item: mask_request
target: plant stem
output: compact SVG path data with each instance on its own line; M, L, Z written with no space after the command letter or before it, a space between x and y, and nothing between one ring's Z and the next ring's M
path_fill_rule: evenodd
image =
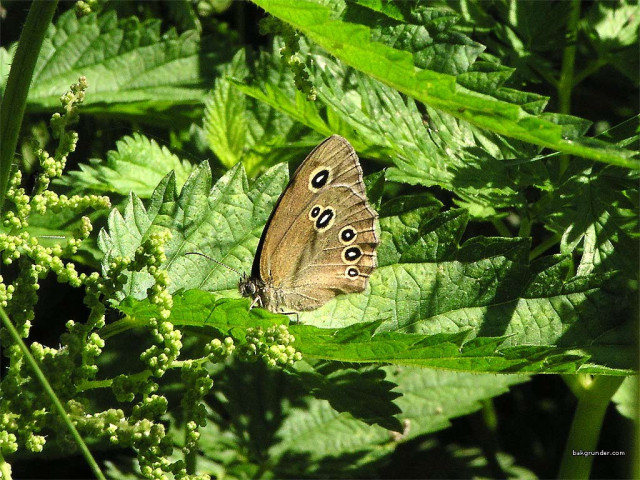
M576 454L576 452L591 452L596 450L599 435L607 408L611 398L621 384L625 377L601 376L592 377L584 374L575 376L566 376L565 380L578 398L578 403L558 474L558 478L567 479L588 479L593 461L593 455Z
M571 110L571 94L574 83L574 74L576 49L581 0L572 0L570 10L565 39L566 43L564 49L560 76L557 87L558 93L559 112L563 114L569 114ZM567 155L563 155L560 160L558 179L568 166L569 159Z
M533 260L539 256L547 250L555 245L560 242L562 236L555 234L546 239L530 251L529 260Z
M527 213L526 215L521 215L521 221L518 233L518 237L529 237L531 232L531 222L530 218Z
M49 397L54 407L58 412L62 420L67 426L93 472L96 477L100 480L106 480L100 468L77 430L70 419L58 397L26 345L15 328L2 307L0 307L0 317L5 327L8 331L11 337L19 347L23 354L26 362L30 366L38 380Z
M512 235L508 228L501 220L497 219L492 219L491 222L501 236L506 237L512 237Z
M29 10L25 24L22 30L7 82L5 91L0 106L0 212L2 212L10 173L13 162L26 105L27 97L37 59L47 30L50 24L57 6L57 0L34 0Z
M185 456L185 466L187 474L191 475L195 474L197 465L197 450L194 446ZM189 431L185 422L185 445L188 440L187 436Z

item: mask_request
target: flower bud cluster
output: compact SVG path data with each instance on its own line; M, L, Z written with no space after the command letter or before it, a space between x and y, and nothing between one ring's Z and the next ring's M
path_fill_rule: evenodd
M205 354L212 363L216 363L220 362L231 355L235 350L235 345L233 340L231 337L227 337L222 340L216 338L210 341L205 347Z
M152 336L158 344L153 345L142 353L140 357L142 361L146 363L153 376L158 378L162 377L167 370L179 355L182 347L182 335L180 330L174 328L173 324L166 320L151 319L150 323Z
M281 35L286 45L280 49L280 53L286 63L293 72L296 89L304 93L309 101L315 101L317 97L317 91L314 85L309 79L306 62L300 58L300 36L293 27L280 21L274 17L269 16L260 21L260 33L264 35L268 34ZM307 62L311 61L308 56Z
M288 328L284 325L275 325L264 330L261 328L251 328L247 329L246 338L246 343L242 347L241 354L242 358L250 360L260 356L267 365L274 367L279 365L283 366L290 365L302 359L302 355L292 346L295 341L295 337L289 333Z
M81 244L93 230L89 217L83 217L75 230L68 231L59 243L47 238L48 246L41 244L42 238L34 236L27 229L31 215L110 208L109 197L92 195L67 197L47 190L53 178L61 176L68 156L75 148L78 138L76 133L66 129L77 119L77 107L84 99L87 83L83 77L61 99L64 112L54 114L51 120L52 135L60 141L53 156L41 149L37 152L40 168L31 196L26 194L21 171L16 168L11 172L6 197L6 209L1 218L3 230L0 234L0 261L8 267L0 278L0 302L22 338L28 337L38 297L39 281L53 271L58 281L76 287L86 286L87 294L84 301L90 308L89 320L83 324L70 320L57 348L48 347L36 342L31 342L30 351L61 400L78 397L78 386L95 378L98 371L95 360L101 353L105 343L95 330L104 326L105 307L98 297L99 287L102 281L99 273L86 274L78 273L74 264L62 259L77 252ZM16 342L7 329L0 329L0 341L3 356L8 360L0 378L0 453L11 453L23 448L33 452L42 451L46 438L41 432L59 430L59 415L52 414L51 402L32 372Z
M208 394L213 385L213 381L205 368L195 361L185 362L182 368L182 378L185 388L181 403L183 409L186 429L185 444L183 448L183 453L188 454L197 447L197 443L200 437L199 428L206 426L206 408L203 402L203 398Z

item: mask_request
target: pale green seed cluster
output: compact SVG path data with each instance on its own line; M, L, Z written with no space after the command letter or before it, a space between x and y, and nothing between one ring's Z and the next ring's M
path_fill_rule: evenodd
M274 17L269 16L260 21L260 34L277 34L281 35L286 46L280 49L280 53L286 63L292 71L294 76L294 81L296 88L307 96L307 100L311 101L315 101L317 97L317 91L314 85L309 79L306 62L310 61L309 57L306 61L301 59L300 44L300 38L298 33L291 26L280 21Z
M98 0L78 0L75 5L75 10L77 17L81 18L88 15L94 11L98 6Z
M217 363L222 361L228 357L234 352L236 347L232 338L227 336L224 340L216 339L211 340L205 347L205 354L209 359L213 363Z
M0 302L22 338L28 337L38 297L39 281L52 272L58 281L76 287L86 286L85 304L90 308L89 320L84 324L67 321L67 332L61 336L59 348L52 348L33 342L30 346L31 353L49 380L56 393L64 402L78 395L77 386L93 380L97 373L96 359L106 344L96 331L104 325L105 308L99 297L104 282L97 272L89 275L78 273L73 263L62 259L75 253L93 229L89 217L83 217L75 231L68 232L59 240L47 239L51 246L41 245L42 239L27 232L30 216L60 211L110 208L109 198L93 195L65 197L47 190L52 179L61 175L68 155L74 150L77 142L77 133L65 130L77 119L77 105L82 102L87 85L83 77L62 99L64 113L54 115L51 121L54 137L60 140L53 157L42 149L37 153L41 169L30 197L22 186L22 173L15 167L11 173L6 199L6 208L1 219L4 231L0 235L0 259L4 265L12 265L5 275L0 277ZM21 448L34 452L42 451L47 437L41 432L60 431L58 415L53 415L50 400L34 376L14 338L3 327L0 331L0 343L3 347L2 355L7 359L0 383L0 451L4 454L14 452Z
M199 428L206 426L206 408L203 402L205 395L209 393L213 385L213 381L210 377L206 369L197 362L186 362L182 369L182 379L185 387L185 391L181 401L184 415L186 431L183 453L188 454L197 447L197 443L200 437Z
M151 371L154 377L159 378L163 376L171 365L179 356L182 345L182 335L180 330L174 328L173 324L168 321L162 320L152 319L150 323L152 336L158 344L150 347L141 354L140 359L145 363Z
M16 274L9 281L0 276L0 303L7 311L22 337L28 336L38 296L39 281L52 271L60 281L75 287L85 286L84 304L90 309L86 324L69 320L57 349L33 342L30 349L81 435L96 438L105 438L119 446L133 448L137 454L142 474L147 478L205 480L209 475L188 476L184 462L170 460L173 448L160 418L167 413L168 401L158 391L156 380L170 368L182 368L185 387L184 402L186 438L185 453L195 449L199 436L199 428L207 422L203 399L213 383L202 365L209 359L231 355L234 345L230 338L212 346L206 357L192 361L177 362L182 346L182 334L168 321L174 301L168 291L169 275L162 267L167 261L163 246L170 240L169 230L154 231L132 257L110 257L106 277L98 273L78 274L74 264L62 259L77 252L81 242L89 236L92 226L88 217L83 217L75 231L66 233L64 240L49 246L41 245L41 240L26 233L30 215L110 207L108 198L93 195L68 197L47 191L52 179L61 175L68 155L76 146L77 134L65 130L77 117L76 106L83 101L87 82L81 78L61 99L65 112L52 118L51 126L60 143L53 157L43 150L37 152L41 169L31 197L21 188L22 178L20 170L15 170L10 180L7 212L2 218L5 231L0 234L0 258L5 265L13 265ZM0 328L0 343L8 363L0 382L0 454L5 455L21 449L40 452L46 442L46 434L61 431L59 417L52 412L50 401L24 360L22 353L6 330ZM158 309L158 317L151 322L151 332L156 344L140 355L148 368L139 372L96 381L98 370L96 360L102 353L106 341L97 333L105 324L106 303L117 298L132 272L148 271L154 282L148 290L149 299ZM84 400L83 392L110 387L118 401L135 402L128 417L121 409L111 409L101 412L88 412L90 403ZM66 435L56 435L55 439L62 448L72 445Z
M67 409L74 421L79 431L85 435L96 438L108 438L111 443L119 446L132 448L137 452L142 474L147 478L154 479L168 479L167 473L173 473L176 478L186 473L184 461L171 462L167 457L173 452L170 438L166 436L166 430L164 424L152 420L159 418L167 412L168 402L165 397L157 395L151 395L133 407L131 414L127 417L121 409L111 409L94 414L86 413L83 404L73 400L68 402Z
M295 341L295 337L289 333L288 328L284 325L271 326L265 330L261 328L251 328L247 329L246 338L246 343L243 347L242 352L242 357L250 360L257 357L262 358L267 365L274 367L278 365L286 366L294 363L302 359L302 355L292 345Z

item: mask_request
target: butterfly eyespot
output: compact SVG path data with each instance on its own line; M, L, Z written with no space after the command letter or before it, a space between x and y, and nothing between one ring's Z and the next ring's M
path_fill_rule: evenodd
M316 205L312 207L312 208L309 212L309 219L313 221L314 220L317 218L320 213L322 209L323 208L319 205Z
M346 247L342 252L342 259L344 263L351 264L356 263L362 255L362 250L357 246Z
M338 237L340 242L344 245L348 245L354 242L357 236L357 234L354 228L350 226L346 226L339 231Z
M356 279L359 275L360 273L357 267L353 266L351 266L346 268L345 273L345 277L349 278L350 279Z
M331 171L328 167L324 166L320 166L313 171L309 177L309 183L308 187L312 192L316 192L329 183L331 179Z
M316 230L320 232L329 229L333 224L335 220L335 210L331 207L326 207L320 214L315 222L315 226Z

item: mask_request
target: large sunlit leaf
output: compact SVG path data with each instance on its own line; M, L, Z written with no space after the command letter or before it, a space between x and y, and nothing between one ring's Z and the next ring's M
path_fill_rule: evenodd
M421 205L419 195L404 203L397 200L381 207L379 262L364 293L338 296L317 310L297 315L300 325L291 326L301 352L313 358L353 362L382 362L482 372L578 371L627 373L633 368L634 344L628 333L631 323L625 315L625 288L620 288L614 274L569 276L570 258L561 255L545 257L528 265L529 240L476 237L459 244L468 220L465 211L455 210L436 215L436 205L426 197ZM209 170L205 163L194 172L178 195L172 175L161 182L146 209L136 197L132 197L123 216L114 211L109 220L109 231L101 233L101 246L106 253L104 269L114 255L132 256L145 237L156 228L169 228L173 237L166 247L172 292L181 289L204 289L214 294L209 297L187 292L176 296L172 319L176 325L208 326L227 333L234 326L241 331L252 325L261 309L248 311L249 300L215 303L219 298L240 296L236 289L239 276L217 263L185 252L201 252L242 272L249 272L257 242L267 217L286 180L286 167L276 167L249 186L241 166L231 170L212 188ZM120 296L144 299L152 277L143 272L131 274ZM153 310L146 313L143 307L121 305L134 325L154 316Z
M605 142L575 134L572 128L565 128L563 121L559 124L544 116L531 114L521 105L502 95L491 96L484 92L477 92L460 82L456 76L417 67L410 52L389 46L375 39L370 28L359 18L351 19L337 7L341 2L333 2L334 10L320 2L305 0L293 4L284 0L254 0L258 6L302 32L314 42L347 64L380 81L438 110L442 110L456 117L493 132L567 153L619 166L637 168L640 164L635 152L619 148Z
M114 11L109 11L100 16L93 14L78 19L72 9L61 15L45 39L36 65L27 104L27 112L49 111L60 106L60 95L82 75L86 76L90 90L84 102L83 111L138 117L147 122L172 122L173 126L178 118L170 112L181 106L190 106L193 114L193 107L202 105L205 94L219 64L227 58L228 50L219 46L227 41L222 37L213 42L204 42L194 30L178 35L173 29L161 34L161 20L140 21L134 17L118 20ZM0 79L4 84L6 76Z

